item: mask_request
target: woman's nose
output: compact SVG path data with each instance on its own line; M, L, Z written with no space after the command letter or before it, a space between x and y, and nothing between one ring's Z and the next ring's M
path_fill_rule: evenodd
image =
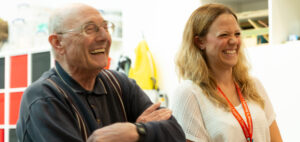
M238 42L238 38L236 37L231 37L229 40L229 44L236 44Z

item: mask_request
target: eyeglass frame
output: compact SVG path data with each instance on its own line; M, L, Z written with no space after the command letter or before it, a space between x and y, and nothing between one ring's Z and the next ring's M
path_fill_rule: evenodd
M104 20L100 25L100 26L97 24L93 22L89 22L84 24L79 27L75 28L62 32L58 32L55 34L65 34L73 32L78 32L76 31L80 30L80 34L83 34L89 36L87 35L91 35L92 34L87 34L84 29L85 29L86 26L91 24L96 26L97 27L97 31L94 32L97 33L99 32L101 27L104 28L105 31L109 33L110 33L109 30L110 27L112 30L113 31L115 27L115 24L113 22L106 20ZM106 26L103 24L107 23L108 28L107 26L107 29L103 27ZM108 25L110 25L112 26L108 26Z

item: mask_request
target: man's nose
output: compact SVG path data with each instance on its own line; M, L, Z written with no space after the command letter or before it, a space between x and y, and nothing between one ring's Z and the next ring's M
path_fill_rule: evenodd
M100 27L98 32L96 34L96 40L106 40L110 38L110 34L107 32L109 31L107 31L102 27Z

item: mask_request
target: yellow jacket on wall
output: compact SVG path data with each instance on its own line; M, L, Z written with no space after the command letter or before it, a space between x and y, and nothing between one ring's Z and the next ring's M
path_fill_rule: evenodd
M153 59L153 57L148 47L147 41L143 40L138 45L135 50L135 53L136 55L134 67L130 69L129 74L128 76L133 79L135 79L138 85L143 89L157 89L157 77L155 63Z

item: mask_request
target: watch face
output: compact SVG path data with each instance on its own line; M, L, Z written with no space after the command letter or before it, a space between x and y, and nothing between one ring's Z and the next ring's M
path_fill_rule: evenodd
M145 124L139 123L133 123L136 125L137 131L139 135L138 142L144 142L146 134L146 129L144 125Z
M143 127L139 127L138 129L139 133L145 135L146 133L145 128Z
M135 123L135 124L137 128L138 133L141 135L146 135L146 130L143 124L139 123Z

